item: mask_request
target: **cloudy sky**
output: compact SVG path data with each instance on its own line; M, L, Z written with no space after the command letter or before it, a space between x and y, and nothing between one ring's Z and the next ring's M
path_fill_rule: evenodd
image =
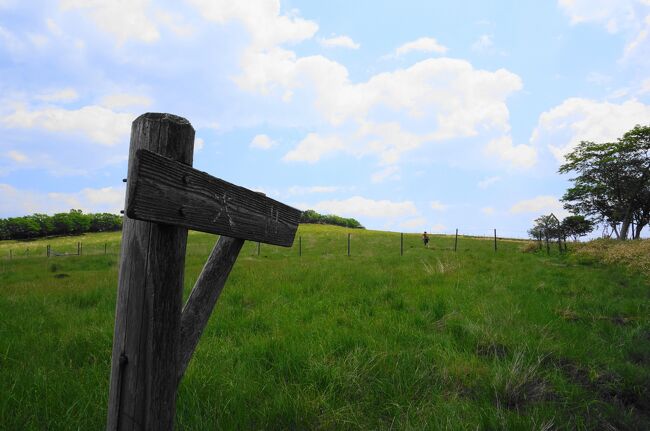
M118 211L122 209L130 123L143 112L167 112L186 117L196 129L194 166L225 180L257 190L299 208L353 217L369 228L398 231L460 232L486 235L495 227L503 235L524 236L534 217L552 211L563 214L560 198L569 182L556 172L564 154L581 140L612 141L637 124L650 124L650 0L466 1L356 1L202 0L170 1L124 0L0 0L0 217L82 208L87 211Z

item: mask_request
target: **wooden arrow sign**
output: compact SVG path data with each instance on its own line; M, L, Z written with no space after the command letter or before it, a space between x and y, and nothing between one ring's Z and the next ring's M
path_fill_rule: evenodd
M134 166L128 184L126 215L133 219L185 227L194 230L288 247L292 245L301 215L300 211L256 192L227 182L195 169L187 165L147 150L140 149L135 152Z

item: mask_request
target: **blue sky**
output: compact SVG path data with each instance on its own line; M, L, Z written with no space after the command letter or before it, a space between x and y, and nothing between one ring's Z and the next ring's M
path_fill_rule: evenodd
M225 180L248 187L299 208L354 217L368 228L409 232L423 231L489 234L493 228L508 236L525 236L533 218L548 212L564 215L559 199L567 188L568 179L556 173L564 154L581 140L612 141L637 124L650 124L650 0L470 1L358 1L188 0L184 1L98 0L22 1L0 0L0 217L77 209L118 212L123 205L130 122L143 112L168 112L186 117L196 127L195 166Z

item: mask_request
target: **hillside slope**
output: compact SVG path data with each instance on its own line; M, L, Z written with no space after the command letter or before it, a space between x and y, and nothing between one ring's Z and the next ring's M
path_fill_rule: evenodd
M478 429L594 428L605 424L624 429L650 428L650 287L645 277L614 266L580 264L560 256L520 252L521 243L502 241L496 253L490 240L460 238L457 253L453 253L454 237L432 236L431 248L424 249L418 235L405 235L404 255L400 257L400 234L313 225L301 226L293 248L273 247L246 243L181 385L178 400L177 425L179 429ZM0 429L95 429L104 427L115 303L119 234L98 234L28 243L35 252L8 260L7 251L27 244L0 242ZM216 238L210 235L191 232L189 238L184 292L187 296ZM48 242L54 250L76 252L76 242L82 240L84 255L46 258L42 255ZM351 233L351 256L347 256L347 233Z

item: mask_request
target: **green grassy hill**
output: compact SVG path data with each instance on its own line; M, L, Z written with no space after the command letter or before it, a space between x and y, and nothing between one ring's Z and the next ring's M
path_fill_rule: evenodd
M431 249L423 249L418 235L405 235L404 256L400 256L400 234L304 224L297 233L302 239L302 256L298 256L298 241L289 249L265 245L246 244L202 338L179 391L177 417L178 429L588 429L600 428L650 429L650 285L644 276L626 269L592 262L580 264L559 254L521 253L522 242L500 240L496 254L491 240L460 238L457 253L453 253L454 237L432 236ZM0 242L0 429L99 429L104 426L107 401L120 233L21 242ZM192 231L189 238L185 283L186 296L217 238ZM46 244L59 253L76 253L78 240L83 243L83 256L45 257ZM347 232L352 233L351 256L347 256Z

